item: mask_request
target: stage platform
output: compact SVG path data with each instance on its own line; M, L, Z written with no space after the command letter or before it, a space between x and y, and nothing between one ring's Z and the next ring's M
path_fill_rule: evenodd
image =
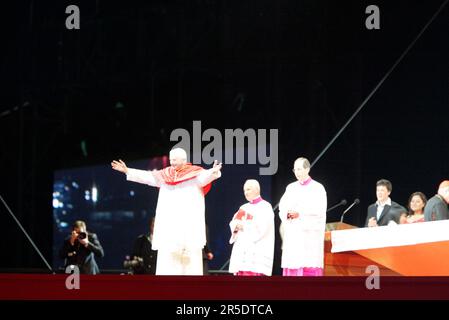
M380 278L380 289L367 289L365 282L367 277L283 277L279 276L265 277L203 276L158 276L124 275L98 275L94 276L80 275L80 289L67 290L65 282L69 274L0 274L0 300L159 300L180 300L184 301L203 300L249 300L253 301L296 300L309 300L335 299L339 300L408 299L449 299L449 277L401 277L389 276Z

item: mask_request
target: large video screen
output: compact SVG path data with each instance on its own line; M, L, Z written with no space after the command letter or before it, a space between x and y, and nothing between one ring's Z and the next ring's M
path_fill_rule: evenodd
M105 254L104 258L96 259L102 272L127 272L123 267L123 262L131 252L135 239L141 234L148 233L148 221L155 216L158 194L158 189L142 184L126 181L125 175L111 169L110 164L65 169L54 172L53 200L53 222L54 226L53 257L53 267L60 270L64 265L64 261L60 259L58 254L63 242L70 234L73 222L77 220L82 220L86 222L88 231L96 233L103 247ZM229 259L232 247L229 243L230 231L228 225L233 215L242 204L246 202L243 193L243 184L248 179L257 179L261 185L262 197L270 202L271 194L271 176L259 176L259 165L234 165L223 165L222 177L214 182L211 190L206 197L206 221L209 231L208 244L214 255L214 259L209 262L209 270L227 270L226 263ZM169 161L167 155L146 160L127 162L128 167L147 170L160 169L169 165Z

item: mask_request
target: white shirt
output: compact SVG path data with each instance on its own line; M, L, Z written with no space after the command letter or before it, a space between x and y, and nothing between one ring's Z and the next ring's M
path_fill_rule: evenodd
M378 201L376 201L377 209L376 215L377 217L376 221L377 219L378 221L384 209L385 205L387 205L391 206L391 199L389 196L386 201L382 204Z

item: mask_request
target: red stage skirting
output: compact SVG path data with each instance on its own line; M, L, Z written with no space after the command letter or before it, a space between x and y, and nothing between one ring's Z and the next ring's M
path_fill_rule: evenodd
M0 300L65 300L69 299L134 300L258 300L347 299L355 300L366 299L449 299L449 277L381 277L379 290L368 290L365 286L365 277L341 277L289 278L277 276L269 277L196 276L159 276L103 275L92 276L80 275L80 290L68 290L65 286L65 282L68 275L62 274L53 275L31 274L0 274Z

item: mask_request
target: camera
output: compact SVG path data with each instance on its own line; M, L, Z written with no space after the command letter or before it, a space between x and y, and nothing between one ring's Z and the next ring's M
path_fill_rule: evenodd
M142 268L144 264L143 261L143 259L144 258L135 256L131 261L127 255L127 259L126 259L123 264L124 268L131 269L137 269Z
M87 233L85 232L81 232L79 233L77 238L80 240L82 240L86 238L87 238Z

